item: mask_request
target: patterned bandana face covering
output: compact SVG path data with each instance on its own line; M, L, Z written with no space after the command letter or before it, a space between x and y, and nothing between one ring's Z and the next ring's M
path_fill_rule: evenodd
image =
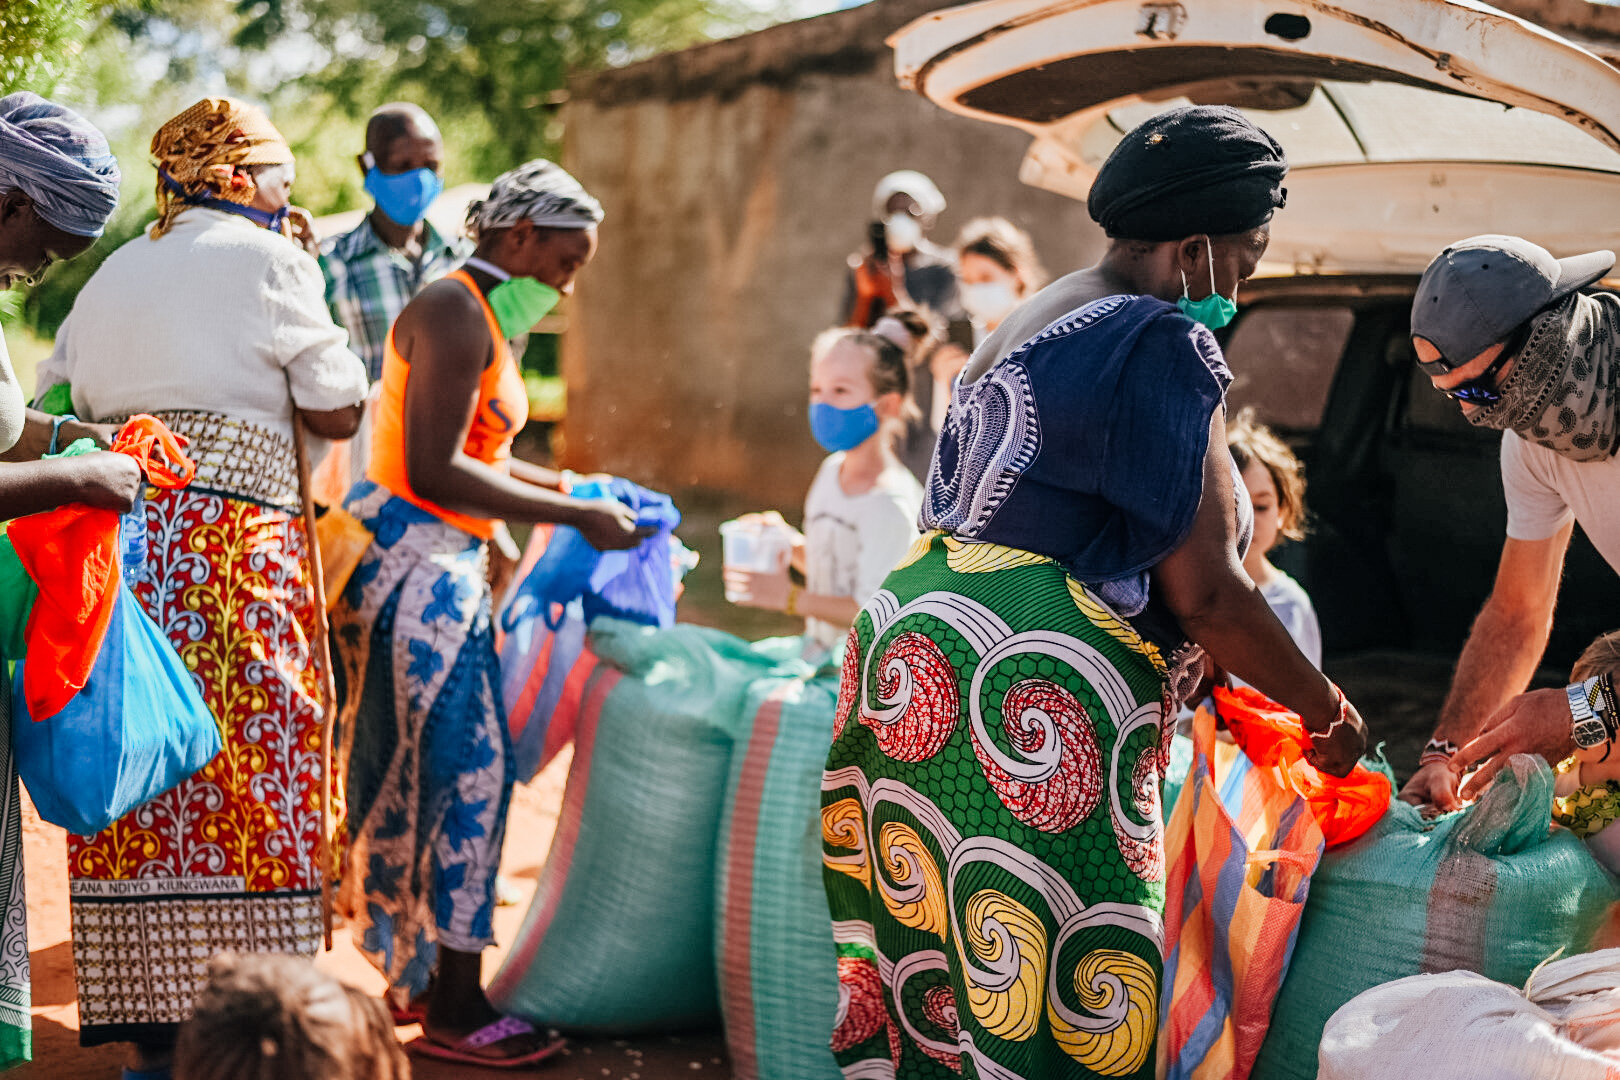
M1596 461L1612 455L1620 441L1620 295L1601 293L1590 296L1572 295L1533 320L1528 340L1503 385L1498 388L1499 402L1465 415L1474 426L1513 430L1521 437L1575 461Z

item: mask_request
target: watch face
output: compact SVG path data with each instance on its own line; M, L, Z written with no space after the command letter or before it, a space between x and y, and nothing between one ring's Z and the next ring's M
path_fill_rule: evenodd
M1584 749L1601 745L1607 740L1607 731L1601 720L1594 719L1584 719L1574 725L1574 739L1577 746Z

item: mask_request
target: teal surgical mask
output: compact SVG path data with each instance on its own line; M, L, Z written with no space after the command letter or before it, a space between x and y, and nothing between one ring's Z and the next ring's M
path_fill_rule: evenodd
M1183 296L1177 300L1177 307L1190 318L1204 325L1211 330L1218 330L1228 325L1234 319L1237 309L1235 299L1229 299L1217 292L1213 271L1212 245L1206 235L1206 258L1209 264L1210 294L1199 300L1190 299L1186 274L1182 271L1183 287Z
M555 288L530 277L515 277L483 259L469 257L465 265L484 271L502 282L489 291L486 298L495 315L503 335L510 340L528 332L561 301L561 293Z

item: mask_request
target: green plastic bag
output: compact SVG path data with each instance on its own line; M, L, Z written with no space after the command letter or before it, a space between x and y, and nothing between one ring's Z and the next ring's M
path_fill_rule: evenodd
M713 954L713 875L724 789L730 764L729 719L740 712L749 683L773 666L733 635L685 624L662 630L604 617L591 624L590 646L601 662L585 687L568 784L556 834L529 911L505 962L488 989L501 1011L565 1030L610 1034L678 1030L712 1024L719 1014Z
M24 656L26 624L39 590L22 565L9 538L0 532L0 661L16 661Z
M1264 1080L1315 1080L1318 1048L1328 1018L1350 999L1376 985L1423 973L1469 970L1510 985L1523 985L1534 968L1562 948L1566 954L1584 951L1620 891L1578 838L1563 828L1549 828L1555 778L1540 757L1515 756L1480 802L1452 814L1426 822L1415 808L1394 798L1387 814L1365 837L1325 854L1313 878L1296 945L1253 1075Z

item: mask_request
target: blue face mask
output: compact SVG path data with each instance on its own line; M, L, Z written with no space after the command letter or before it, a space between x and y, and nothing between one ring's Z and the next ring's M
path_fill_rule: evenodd
M1209 263L1210 285L1210 295L1198 300L1192 300L1188 294L1188 287L1185 272L1182 273L1184 291L1182 297L1177 300L1177 307L1190 318L1204 325L1211 330L1218 330L1228 325L1235 316L1237 309L1236 301L1222 296L1216 289L1213 271L1212 248L1206 235L1206 257Z
M403 226L414 226L422 220L433 202L443 190L443 180L434 169L425 167L394 174L383 173L371 163L365 175L364 189L374 200L378 208L392 221ZM372 160L368 153L366 159L369 164Z
M873 405L869 403L846 409L841 409L826 403L819 402L810 404L809 417L812 434L819 445L829 452L851 451L879 431L881 423Z

